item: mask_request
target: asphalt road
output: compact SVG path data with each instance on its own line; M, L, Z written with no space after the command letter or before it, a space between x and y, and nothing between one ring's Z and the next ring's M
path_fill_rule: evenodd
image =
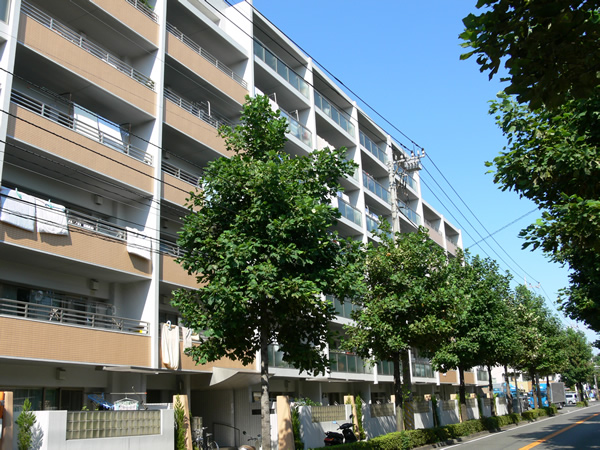
M476 449L526 450L533 449L537 450L560 449L600 449L600 402L593 402L589 408L564 407L557 416L536 421L532 423L522 423L517 427L500 432L487 435L445 448Z

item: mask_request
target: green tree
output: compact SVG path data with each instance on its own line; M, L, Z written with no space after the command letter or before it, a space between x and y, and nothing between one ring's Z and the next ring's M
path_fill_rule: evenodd
M479 0L476 6L484 11L478 15L471 14L464 19L465 30L460 36L470 51L462 55L463 60L475 55L482 72L488 71L491 79L504 65L507 71L507 94L516 96L518 103L505 94L490 108L509 142L508 148L492 163L497 169L493 180L505 189L513 190L535 202L542 212L542 218L520 233L527 240L523 246L542 249L552 260L570 267L570 286L561 292L562 307L571 318L583 321L595 331L600 331L600 214L600 185L597 181L600 174L600 133L597 126L597 118L600 113L600 54L596 51L600 41L600 2L596 0L583 2L574 0Z
M464 40L463 47L471 49L460 58L465 59L475 55L481 72L489 72L490 79L504 67L508 74L504 79L508 81L507 93L516 95L519 102L529 104L533 110L542 106L553 107L561 104L569 98L588 98L600 82L600 57L597 51L600 40L600 2L596 0L478 0L476 6L484 11L480 15L470 14L463 20L465 31L459 36Z
M508 140L508 148L494 159L495 168L494 181L502 186L502 190L514 190L534 202L543 212L542 218L519 233L526 240L524 247L539 248L553 261L570 266L570 286L560 293L563 310L573 319L583 321L594 330L600 331L600 233L600 167L600 132L595 125L600 109L600 96L582 100L571 100L551 112L544 109L533 111L516 103L506 96L500 96L499 100L493 103L491 109Z
M569 387L577 386L580 400L584 400L584 393L583 384L593 378L594 368L592 349L583 332L571 328L567 328L565 337L566 339L563 343L567 357L567 362L561 374L561 380Z
M30 450L33 440L33 428L36 422L36 416L31 410L32 405L28 397L24 402L22 411L20 413L16 421L18 428L17 446L18 450Z
M334 316L332 305L322 299L322 293L345 297L354 297L361 280L362 268L358 243L340 238L330 230L341 214L329 202L342 188L338 180L353 173L356 164L345 159L345 149L314 151L307 156L293 157L283 151L288 121L272 110L266 97L248 98L243 108L240 124L234 128L224 127L220 130L228 149L236 154L230 158L220 158L208 164L200 191L191 193L188 204L188 211L178 242L184 252L178 261L188 273L197 276L197 290L180 289L174 293L174 303L180 310L185 326L204 331L204 338L199 345L185 351L199 364L225 357L251 365L260 353L262 434L264 450L270 447L269 405L268 348L270 344L277 343L285 361L302 371L314 373L323 372L329 367L325 350L330 338L329 322Z
M411 386L409 351L413 347L422 350L431 350L446 334L455 306L455 298L445 295L446 259L444 251L428 237L427 229L421 227L416 233L389 233L390 225L382 219L380 229L377 233L380 242L369 244L367 251L366 278L367 292L358 301L362 308L354 312L355 324L345 327L346 339L343 345L363 357L380 361L392 361L394 369L394 389L397 409L402 409L404 401L410 400ZM403 372L401 381L400 373L401 367ZM397 426L403 426L400 419Z

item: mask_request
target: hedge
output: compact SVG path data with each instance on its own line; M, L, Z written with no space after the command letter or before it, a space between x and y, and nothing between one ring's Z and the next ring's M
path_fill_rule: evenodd
M484 431L497 431L502 427L511 424L517 424L523 420L533 421L542 416L554 415L558 411L555 405L546 408L527 411L522 414L513 413L508 415L490 417L453 424L442 427L394 432L365 441L340 445L336 446L337 449L344 450L366 449L373 450L395 450L400 449L405 450L458 438Z

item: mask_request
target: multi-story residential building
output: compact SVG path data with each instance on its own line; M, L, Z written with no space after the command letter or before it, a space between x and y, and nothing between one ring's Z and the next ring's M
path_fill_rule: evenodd
M184 346L195 344L191 331L178 328L178 313L169 303L174 288L194 288L196 282L174 262L178 252L176 238L188 192L197 187L207 162L228 154L216 128L237 122L246 95L267 94L290 122L286 151L301 156L323 146L344 147L359 167L353 177L343 180L344 191L333 201L343 215L336 228L342 234L368 243L381 218L390 221L398 231L409 232L424 224L433 239L452 256L462 244L460 231L422 199L418 171L395 169L410 153L365 114L311 59L246 1L232 6L221 0L0 0L0 178L2 189L0 222L0 388L15 391L16 404L29 397L36 409L80 409L102 394L109 403L126 396L150 403L169 401L176 392L189 394L193 415L202 416L223 443L239 430L258 431L258 365L246 366L227 360L197 366L183 352ZM271 352L272 391L330 403L342 401L344 394L359 394L372 401L386 401L393 390L391 364L382 361L371 367L356 356L330 348L331 372L322 378L310 378L285 365L274 345ZM417 393L439 393L444 380L414 351L412 370ZM331 326L341 328L349 319L350 304L334 300L339 316ZM160 351L175 341L176 352Z

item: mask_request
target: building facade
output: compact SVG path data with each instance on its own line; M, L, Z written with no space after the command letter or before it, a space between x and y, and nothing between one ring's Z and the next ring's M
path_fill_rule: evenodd
M286 151L297 156L325 146L348 147L348 156L360 166L353 177L343 180L344 191L333 201L343 215L336 228L342 234L368 243L381 216L401 232L412 232L422 225L429 229L431 237L452 256L462 244L461 233L421 197L419 173L407 165L411 150L395 140L380 127L301 50L246 1L232 6L219 0L0 0L0 178L2 189L0 227L0 388L15 391L15 403L30 397L35 409L78 409L97 406L91 399L105 398L109 404L128 397L150 403L168 402L176 392L189 394L193 415L202 416L222 443L240 430L259 432L258 364L249 366L226 360L198 366L182 353L185 346L195 344L193 333L178 326L178 314L169 302L174 288L194 288L195 281L174 262L178 254L176 238L188 193L198 185L207 162L229 154L216 131L221 124L236 124L246 95L265 94L290 122ZM274 345L271 353L272 393L306 397L325 403L341 403L344 395L359 394L370 401L388 401L392 390L392 369L383 361L372 368L356 356L330 348L331 372L322 378L309 378L284 364ZM429 361L412 352L412 369L417 393L453 392L457 381L432 371ZM340 328L349 320L352 305L333 299L339 314L332 326Z

